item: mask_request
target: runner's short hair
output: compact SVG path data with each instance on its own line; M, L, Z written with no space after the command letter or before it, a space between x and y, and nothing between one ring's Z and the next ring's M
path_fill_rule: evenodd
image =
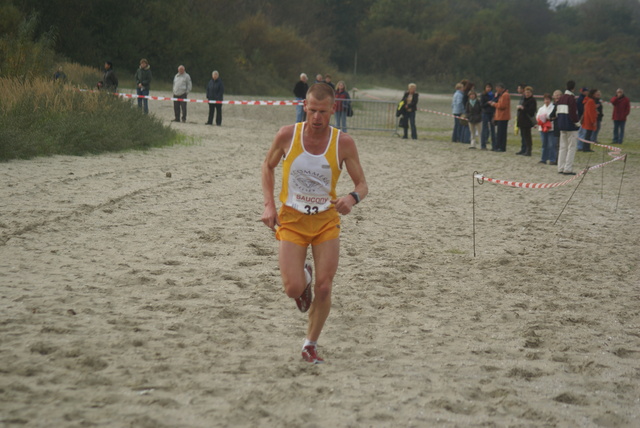
M321 82L322 83L315 83L310 86L307 93L307 99L311 95L313 95L315 99L321 101L329 97L333 100L335 100L335 92L333 88L329 85L325 83Z

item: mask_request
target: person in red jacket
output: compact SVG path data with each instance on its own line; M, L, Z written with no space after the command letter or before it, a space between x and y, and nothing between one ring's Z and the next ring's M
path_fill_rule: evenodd
M630 103L629 98L624 95L624 91L619 87L616 92L616 96L612 97L610 101L614 108L612 118L614 123L613 140L613 144L623 144L624 132L627 117L630 112Z
M584 140L588 141L592 141L593 132L597 131L597 112L595 100L595 94L599 91L596 89L591 89L583 101L583 107L582 128L586 130ZM592 152L591 148L589 143L585 142L584 143L582 151L587 152Z

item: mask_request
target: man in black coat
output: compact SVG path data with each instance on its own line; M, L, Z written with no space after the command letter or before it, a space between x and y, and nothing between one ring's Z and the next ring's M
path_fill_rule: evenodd
M215 103L209 102L209 116L206 125L212 125L215 111L216 125L221 127L222 117L221 112L222 104L217 102L218 101L223 101L224 87L223 83L219 77L219 71L212 71L212 78L207 86L207 99L210 101L217 101Z

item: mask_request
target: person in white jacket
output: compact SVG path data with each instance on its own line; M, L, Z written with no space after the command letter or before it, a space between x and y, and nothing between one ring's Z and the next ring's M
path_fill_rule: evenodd
M178 72L175 76L173 82L173 98L185 99L192 88L192 82L189 74L185 70L185 66L181 65L178 68ZM180 122L180 114L182 111L182 122L186 122L187 108L187 101L174 101L174 109L175 117L174 122Z
M549 93L545 93L543 97L544 101L543 105L539 109L536 116L538 128L539 128L542 144L542 155L540 163L545 164L549 161L553 165L557 164L557 158L556 147L557 141L554 132L553 122L551 118L553 112L555 108L554 104Z

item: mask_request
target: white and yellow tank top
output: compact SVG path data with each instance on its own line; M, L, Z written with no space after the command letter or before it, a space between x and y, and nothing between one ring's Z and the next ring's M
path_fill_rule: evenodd
M303 139L304 121L296 124L290 148L284 157L283 166L283 179L280 200L283 204L303 213L308 214L315 214L328 210L331 205L330 201L336 199L336 184L341 172L339 160L338 145L340 130L330 127L331 131L328 144L324 153L317 155L311 154L305 150Z

